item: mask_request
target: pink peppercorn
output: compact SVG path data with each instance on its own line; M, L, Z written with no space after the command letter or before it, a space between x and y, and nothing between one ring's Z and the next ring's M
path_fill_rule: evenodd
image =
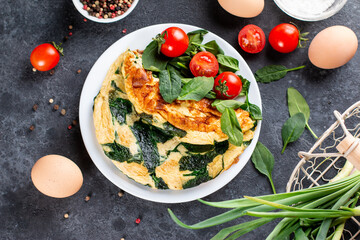
M129 9L131 6L131 4L130 4L127 5Z
M83 7L84 10L87 10L87 7L89 6L85 5Z
M122 33L126 34L127 30L128 29L124 29L123 28Z
M112 4L110 7L111 10L114 10L115 8L114 4L113 6Z
M68 125L68 130L71 130L72 129L72 125Z
M140 224L141 220L140 218L137 218L135 221L136 224Z
M72 32L68 32L70 33L67 35L72 36Z
M82 20L85 22L87 22L87 19L85 18Z

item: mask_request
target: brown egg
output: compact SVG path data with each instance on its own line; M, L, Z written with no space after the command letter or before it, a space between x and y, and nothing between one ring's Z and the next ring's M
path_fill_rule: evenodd
M34 165L31 172L31 176L33 183L38 190L42 193L48 196L58 198L63 198L68 197L76 193L81 187L83 183L83 176L80 169L74 162L67 158L59 155L48 155L39 159Z
M354 32L350 29L344 26L333 26L325 29L318 33L312 41L309 48L308 53L309 58L312 63L316 66L323 69L333 69L342 66L352 59L356 52L358 47L358 40Z
M219 4L228 12L236 16L246 18L251 18L257 16L263 11L264 7L264 0L218 0Z

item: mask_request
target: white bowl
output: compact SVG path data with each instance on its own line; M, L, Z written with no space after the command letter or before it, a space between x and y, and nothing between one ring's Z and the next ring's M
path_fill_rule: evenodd
M93 117L93 100L100 90L103 81L110 66L118 57L123 52L128 48L133 49L144 49L152 40L156 33L160 33L167 28L173 26L181 27L186 33L200 28L182 24L159 24L140 29L125 36L118 40L105 51L94 64L88 75L83 87L80 100L79 115L80 128L85 146L93 162L106 178L125 191L137 197L156 202L169 203L176 203L192 201L206 196L220 189L232 180L243 168L250 158L253 152L259 137L261 125L261 121L259 121L252 142L240 157L239 162L234 165L214 179L199 185L195 187L183 190L163 190L153 189L142 185L129 178L118 169L104 153L102 148L96 138ZM215 40L227 55L231 56L239 60L240 74L251 82L249 93L249 101L261 107L261 97L257 83L251 70L241 56L231 45L221 38L210 32L204 36L204 42Z
M328 0L329 6L321 10L324 11L316 11L316 6L314 6L322 1L319 0L273 0L281 10L290 16L297 19L305 21L318 21L326 19L334 15L343 8L347 1L348 0L334 0L333 4L330 0ZM297 2L309 3L310 5L301 9L296 9L291 5Z
M122 15L118 16L114 18L110 18L104 19L105 18L100 19L96 17L92 16L85 10L83 8L84 5L79 1L81 0L73 0L73 3L80 14L81 14L86 18L92 21L100 23L110 23L118 21L124 18L130 14L136 6L138 4L139 0L134 0L134 2L132 3L130 8Z

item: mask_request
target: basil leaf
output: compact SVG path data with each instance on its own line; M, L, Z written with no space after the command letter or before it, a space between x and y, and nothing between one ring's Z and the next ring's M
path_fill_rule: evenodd
M214 83L214 78L210 77L196 77L184 85L178 98L180 100L192 100L199 101L206 96L213 87Z
M236 59L232 57L223 55L224 54L219 54L218 53L217 58L219 65L219 74L223 72L228 71L235 72L240 70L239 67L239 61Z
M157 41L154 40L146 47L142 55L142 59L143 67L147 70L153 71L155 72L159 72L166 69L167 64L169 60L164 56L160 54L158 54L158 45Z
M288 107L290 115L290 116L294 116L295 114L300 112L304 114L306 121L306 126L315 138L318 138L314 132L313 132L308 123L310 116L310 110L308 105L306 101L302 95L294 88L290 87L292 88L288 88L287 92L288 98Z
M267 83L268 83L279 80L285 77L287 73L287 72L301 69L305 67L304 65L299 67L289 69L282 65L268 65L270 66L266 66L260 69L255 72L255 77L258 82Z
M273 190L274 194L276 194L276 191L273 182L272 177L272 173L274 165L274 157L273 155L266 146L259 142L257 142L257 144L251 158L254 165L257 170L261 173L268 177L269 180Z
M211 41L205 44L204 47L206 50L207 51L215 55L215 56L219 54L224 54L224 52L219 46L215 40L214 40L212 41Z
M247 96L249 91L250 85L250 81L249 81L245 78L240 75L237 76L241 79L242 83L242 90L239 95L240 96Z
M221 130L229 137L228 141L232 144L236 146L241 146L243 142L243 134L238 120L235 113L234 109L230 108L225 108L224 112L223 112L220 121L221 119Z
M305 127L306 121L305 117L303 113L299 112L293 116L288 119L283 126L281 132L283 142L284 146L281 153L284 153L286 146L290 143L295 141L301 136L303 132Z
M226 108L237 109L241 107L244 103L238 102L240 101L232 100L221 100L217 99L211 104L214 108L215 106L219 112L223 113L226 109Z
M187 33L189 40L189 44L188 48L185 53L189 55L189 54L193 53L197 53L200 49L200 47L192 44L192 43L201 44L203 40L204 34L205 36L208 32L208 31L201 29Z
M169 67L167 68L169 69L161 71L159 75L159 87L160 93L163 98L166 102L171 103L178 97L181 91L181 77L177 74L173 68Z

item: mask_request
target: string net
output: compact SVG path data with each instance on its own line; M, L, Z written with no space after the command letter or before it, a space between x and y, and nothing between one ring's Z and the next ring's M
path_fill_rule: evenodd
M300 152L299 155L301 159L295 168L289 180L287 187L287 192L309 188L327 183L337 175L344 165L347 160L339 154L336 147L345 137L345 134L337 120L317 141L311 149L307 152ZM346 127L353 136L360 138L360 102L357 102L343 113L341 117L345 120ZM347 221L345 229L344 229L342 238L347 240L360 239L360 221L354 217ZM358 229L352 232L346 229Z

